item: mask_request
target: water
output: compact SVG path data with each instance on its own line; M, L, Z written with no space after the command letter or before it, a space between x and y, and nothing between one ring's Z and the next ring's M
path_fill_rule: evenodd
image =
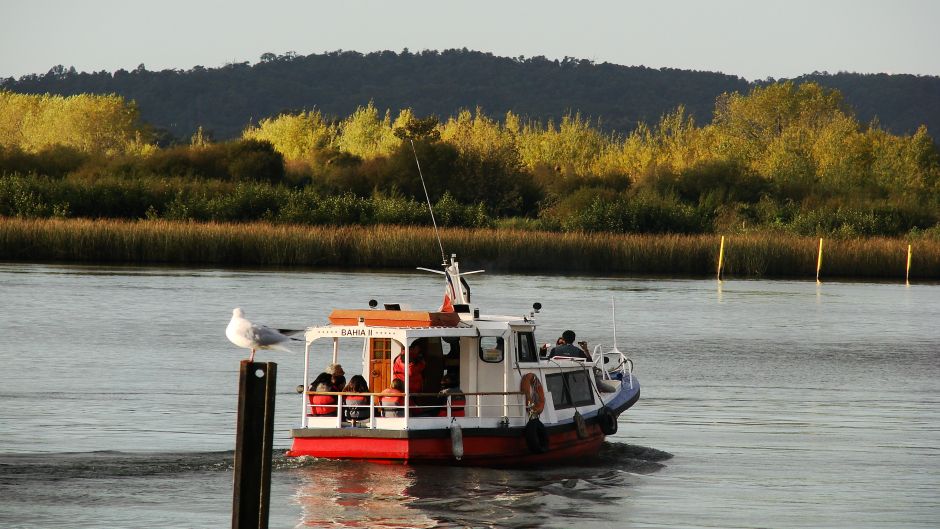
M487 313L525 314L536 300L544 304L538 341L551 341L567 327L592 344L612 345L610 298L617 304L618 346L634 359L644 394L596 459L548 469L506 470L385 465L350 462L288 460L282 454L301 409L293 387L302 380L302 354L260 353L259 359L278 361L277 460L273 477L271 527L938 527L940 522L940 285L788 281L649 279L484 274L470 277L475 302ZM410 301L416 308L437 306L444 290L439 277L417 272L311 272L0 264L0 354L5 376L0 388L0 527L222 527L230 525L237 367L243 355L223 337L232 307L242 306L251 320L291 328L322 323L332 308L362 307L373 297L382 302ZM347 375L359 372L351 353L343 353Z

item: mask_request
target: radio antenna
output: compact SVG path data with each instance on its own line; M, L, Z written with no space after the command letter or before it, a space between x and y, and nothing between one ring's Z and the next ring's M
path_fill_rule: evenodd
M430 215L441 253L442 258L442 262L446 267L447 261L443 248L439 231L437 226L429 196L421 168L414 144L413 139L409 139L414 155L419 173L419 175L429 208Z

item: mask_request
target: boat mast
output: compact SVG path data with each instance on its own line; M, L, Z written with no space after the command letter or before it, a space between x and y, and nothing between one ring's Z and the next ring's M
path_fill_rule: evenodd
M413 152L418 170L424 193L425 194L432 222L439 246L442 258L442 263L445 268L448 264L443 248L441 239L434 215L432 207L419 161L414 144L413 139L409 139Z

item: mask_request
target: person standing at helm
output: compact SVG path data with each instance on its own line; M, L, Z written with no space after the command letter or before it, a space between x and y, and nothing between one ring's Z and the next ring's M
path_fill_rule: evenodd
M416 340L409 348L408 377L409 381L408 390L411 393L420 393L423 388L423 372L426 365L423 356L420 345ZM397 356L393 364L393 379L401 380L404 384L405 378L405 374L404 353Z

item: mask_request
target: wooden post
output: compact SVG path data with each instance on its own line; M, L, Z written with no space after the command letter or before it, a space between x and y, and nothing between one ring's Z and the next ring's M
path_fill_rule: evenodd
M725 237L721 236L718 264L717 276L717 280L720 281L722 280L722 276L723 260L724 251Z
M232 524L232 529L264 529L268 528L276 383L277 364L252 362L243 359L240 366L236 440L234 470L234 490Z
M910 243L908 246L908 251L906 267L906 284L909 284L909 277L911 265L912 257L912 246Z
M823 260L823 240L821 237L819 242L818 257L816 275L816 280L818 284L820 281L820 273Z

